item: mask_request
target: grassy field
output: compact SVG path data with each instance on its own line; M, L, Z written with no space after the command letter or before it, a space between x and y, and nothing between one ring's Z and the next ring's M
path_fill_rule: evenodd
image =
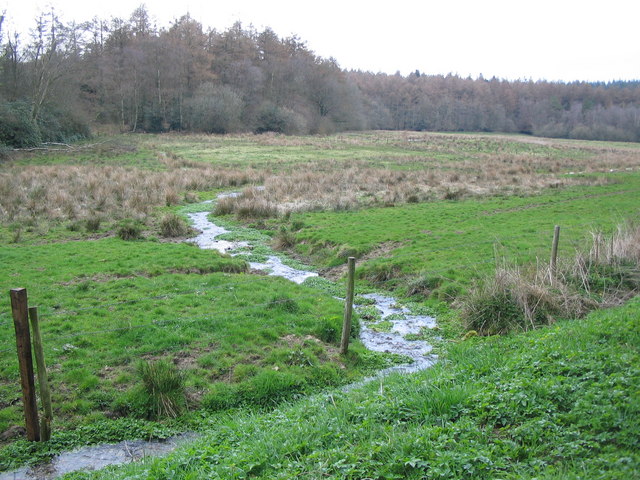
M270 408L281 402L353 380L398 359L364 351L357 342L347 358L336 352L343 306L336 300L347 257L357 256L358 290L383 289L439 312L442 331L449 340L460 335L457 310L448 310L483 278L505 263L522 265L548 258L554 225L561 225L560 257L569 260L598 231L608 238L622 222L637 220L640 194L640 146L633 144L540 139L520 136L379 132L335 135L330 137L127 135L92 140L63 151L21 153L0 164L0 286L5 292L0 301L0 432L22 423L17 365L8 294L10 288L27 287L31 303L40 308L47 361L51 368L57 435L49 446L26 446L18 441L0 451L1 468L83 443L131 438L146 430L158 437L202 423L192 413L200 408L216 419L220 410ZM247 263L181 243L190 234L186 229L175 239L165 228L167 220L203 208L199 202L227 190L244 191L243 197L219 202L216 212L224 224L252 227L229 234L262 242L251 254L260 255L267 246L279 248L313 265L339 284L294 285L282 280L247 274ZM145 392L142 366L164 361L173 366L185 386L178 419L147 423L154 415L153 402ZM123 231L134 226L138 240L123 241Z
M447 360L424 372L406 376L394 376L348 393L330 392L281 407L270 413L211 418L206 436L166 458L97 473L72 474L67 479L116 479L120 478L173 479L209 478L402 479L636 479L640 471L640 349L640 303L637 299L622 308L594 313L581 322L565 321L545 329L509 337L477 338L450 346Z

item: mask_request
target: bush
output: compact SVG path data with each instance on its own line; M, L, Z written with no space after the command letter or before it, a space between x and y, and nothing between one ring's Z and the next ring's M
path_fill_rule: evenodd
M178 370L176 366L165 360L161 360L153 362L141 362L138 367L138 373L142 380L146 403L147 416L150 418L157 418L168 417L175 418L183 411L186 406L186 400L183 374Z
M163 237L182 237L188 235L191 229L183 218L176 214L171 213L164 216L160 223L160 232Z
M0 143L16 148L23 148L35 146L41 143L42 139L38 125L32 120L29 105L25 102L0 102Z
M71 142L90 137L91 133L87 123L70 111L48 107L41 110L38 121L38 126L41 138L43 142Z
M280 107L272 103L268 102L261 106L257 119L255 131L257 133L271 132L289 134L305 134L308 130L307 123L303 116L292 110Z

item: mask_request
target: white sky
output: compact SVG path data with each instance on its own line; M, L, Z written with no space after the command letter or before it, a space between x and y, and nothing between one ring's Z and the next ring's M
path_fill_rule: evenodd
M282 38L296 33L315 53L325 58L334 57L342 68L379 72L407 74L417 69L426 74L455 74L476 77L480 74L487 78L565 81L603 81L640 79L640 0L535 0L409 0L373 1L325 0L317 2L294 0L147 0L139 3L133 0L0 0L0 11L6 10L8 22L3 29L27 31L38 12L52 5L63 21L117 17L128 18L137 5L144 3L159 27L168 26L172 20L188 12L205 27L225 30L238 20L259 30L269 26Z

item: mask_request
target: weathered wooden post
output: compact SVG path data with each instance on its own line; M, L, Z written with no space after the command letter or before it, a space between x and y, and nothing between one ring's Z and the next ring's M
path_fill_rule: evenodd
M27 439L31 441L38 441L40 436L34 379L34 375L29 328L27 292L25 288L19 288L10 290L11 305L16 335L16 340L24 408L24 412L26 427Z
M38 312L37 307L31 307L28 309L33 339L33 345L37 369L37 374L43 411L43 415L40 421L40 431L41 441L47 441L51 439L52 406L45 361L42 341L40 333Z
M560 226L556 225L554 229L554 234L552 246L552 250L550 264L550 281L552 286L554 286L556 282L557 264L557 260L558 246L559 240Z
M354 287L355 265L355 257L348 257L348 269L347 292L345 303L344 317L340 353L342 354L346 354L348 350L349 340L351 329L351 322L353 307Z

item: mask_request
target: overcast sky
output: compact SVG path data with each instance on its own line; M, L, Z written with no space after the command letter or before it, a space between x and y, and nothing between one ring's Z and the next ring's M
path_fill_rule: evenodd
M517 0L392 0L383 2L339 0L308 2L297 0L145 0L145 5L159 27L169 26L172 20L188 12L205 26L224 31L236 21L262 29L269 26L282 38L296 33L317 54L323 57L334 57L342 68L378 72L407 74L416 70L429 74L454 74L476 77L481 74L486 78L567 81L604 81L640 79L640 0L537 0L533 2ZM118 17L127 18L139 3L131 0L0 0L0 11L5 10L10 23L3 29L28 29L39 11L53 6L63 21Z

